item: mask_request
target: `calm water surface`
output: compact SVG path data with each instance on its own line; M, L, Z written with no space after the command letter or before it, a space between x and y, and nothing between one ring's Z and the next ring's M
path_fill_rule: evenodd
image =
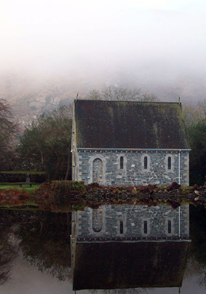
M82 211L70 213L55 213L39 211L38 212L0 211L0 294L14 294L59 293L64 294L76 291L83 293L90 293L95 291L107 293L164 293L168 294L179 293L205 293L206 281L206 212L204 208L184 205L175 209L165 205L153 207L144 206L110 205L94 209L86 208Z

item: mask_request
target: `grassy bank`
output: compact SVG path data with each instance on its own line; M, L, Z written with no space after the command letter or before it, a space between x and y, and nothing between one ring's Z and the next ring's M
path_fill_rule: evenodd
M40 184L32 184L32 186L29 185L31 184L23 184L21 187L20 184L14 183L4 183L6 184L2 183L4 184L0 184L0 189L8 189L8 188L12 189L16 189L21 190L23 189L29 192L31 192L35 190L35 189L40 187Z

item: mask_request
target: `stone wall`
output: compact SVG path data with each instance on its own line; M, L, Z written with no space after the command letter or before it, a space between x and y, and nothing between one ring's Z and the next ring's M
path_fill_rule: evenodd
M77 232L77 240L86 240L90 239L95 240L135 239L133 240L142 239L189 239L189 205L183 205L174 210L169 206L164 205L151 207L145 206L121 205L108 205L106 206L101 206L98 210L93 210L90 208L86 208L82 211L77 212L76 224ZM100 222L98 226L96 222ZM97 226L100 230L96 230ZM168 228L169 221L170 223Z
M77 176L76 180L81 180L88 184L93 182L97 179L100 179L99 184L101 185L116 186L133 186L153 184L164 186L165 185L169 185L173 182L179 183L183 186L189 186L189 152L183 151L121 151L104 151L82 150L78 150L77 157ZM101 167L100 176L97 175L97 169L95 169L95 177L93 171L94 161L98 158L103 163L98 165ZM170 163L168 166L168 159ZM180 174L179 171L179 165L180 167Z

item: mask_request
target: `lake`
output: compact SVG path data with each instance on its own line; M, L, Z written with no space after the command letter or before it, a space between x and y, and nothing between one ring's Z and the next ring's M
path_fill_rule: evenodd
M71 213L54 213L47 211L34 211L0 210L0 294L14 294L59 293L64 294L77 291L88 293L96 291L110 293L194 293L204 293L206 284L206 212L204 206L182 205L174 209L168 205L149 206L145 205L125 205L103 205L96 209L85 207L83 211L75 211Z

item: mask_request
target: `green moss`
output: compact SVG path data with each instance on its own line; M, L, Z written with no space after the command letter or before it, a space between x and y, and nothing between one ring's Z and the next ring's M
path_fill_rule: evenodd
M80 191L85 191L86 190L84 184L84 182L82 181L73 181L72 184L72 188L76 189Z
M187 195L192 192L191 187L180 187L179 190L181 194L186 195Z
M81 200L76 204L75 203L72 207L72 211L74 211L83 210L86 205L86 203L83 199Z

